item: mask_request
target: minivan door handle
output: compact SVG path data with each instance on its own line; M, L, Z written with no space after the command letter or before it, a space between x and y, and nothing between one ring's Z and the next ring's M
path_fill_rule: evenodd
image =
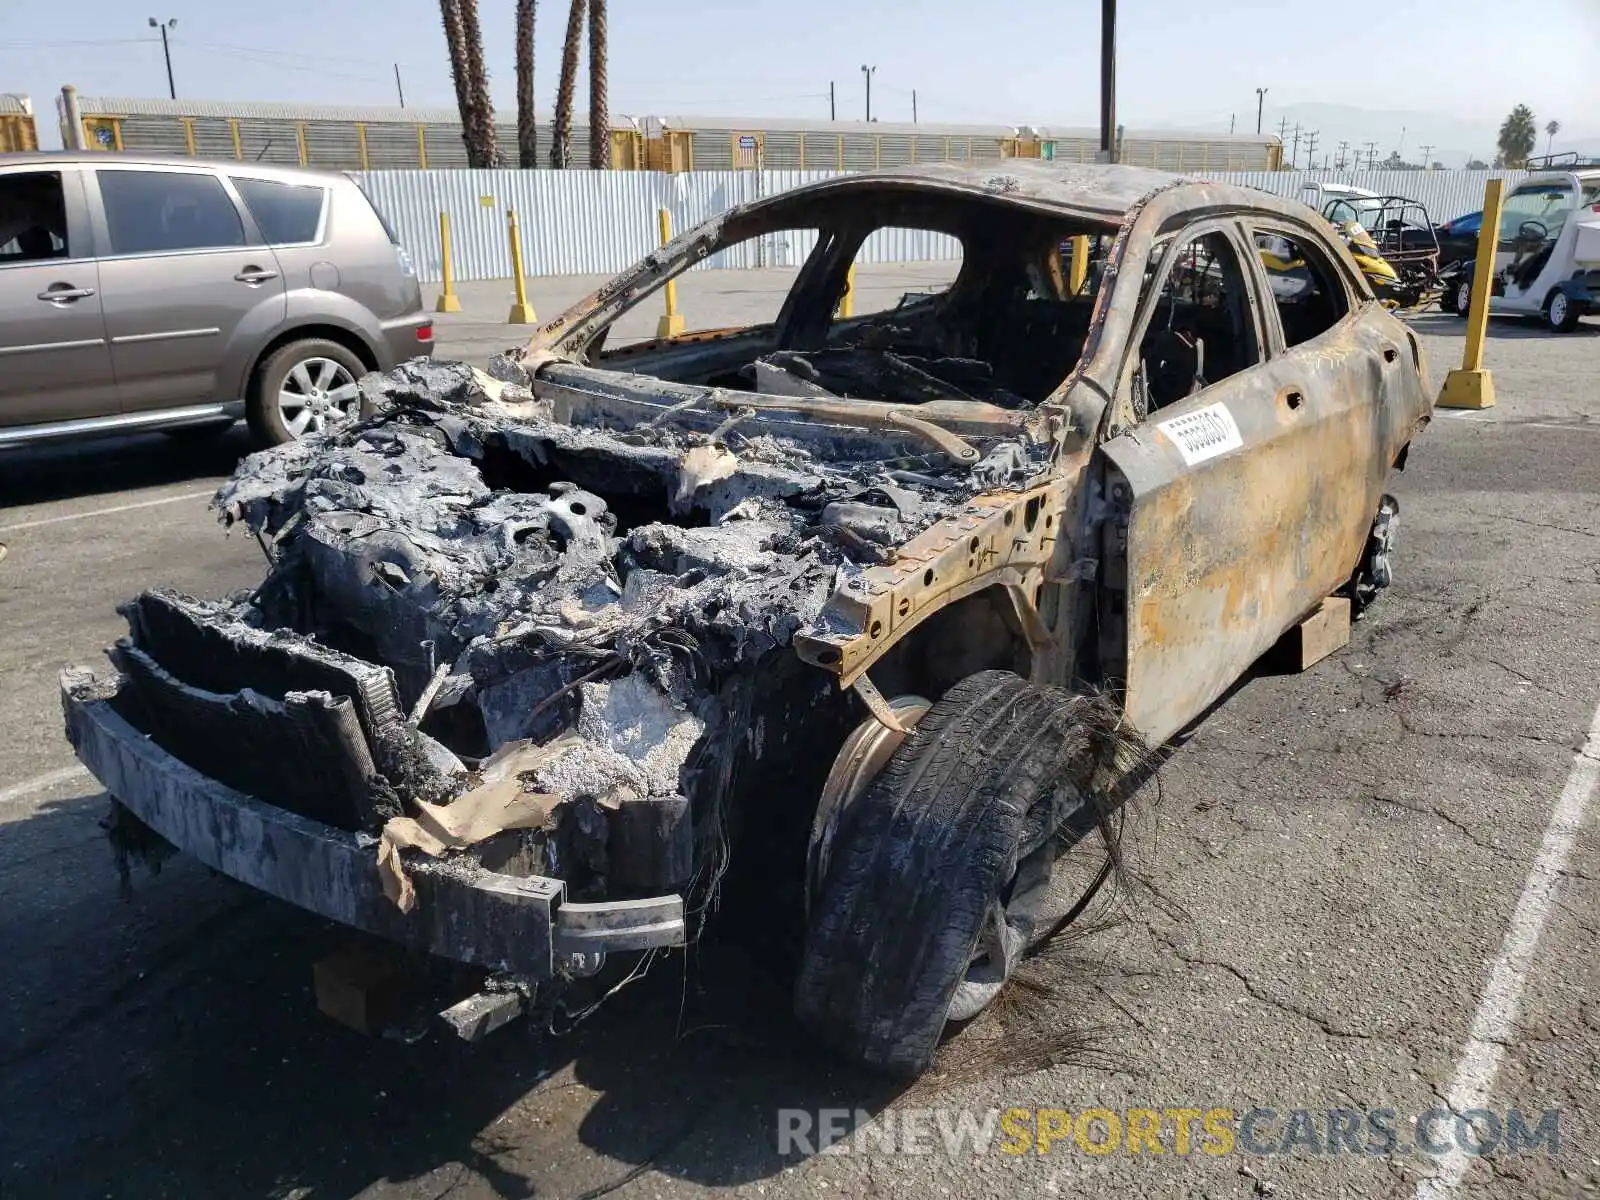
M278 272L262 269L254 266L250 266L233 276L235 280L252 285L257 285L278 277Z
M59 307L78 300L93 297L96 293L94 288L75 288L68 284L55 284L43 292L37 294L37 299L55 304Z

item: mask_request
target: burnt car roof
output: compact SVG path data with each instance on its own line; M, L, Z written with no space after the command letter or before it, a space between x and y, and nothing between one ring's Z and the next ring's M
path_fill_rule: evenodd
M927 193L971 196L1117 225L1157 193L1173 189L1197 189L1196 203L1207 207L1242 208L1304 218L1311 210L1301 201L1283 198L1262 190L1142 167L1023 159L1011 159L989 164L937 163L854 174L803 186L730 210L730 214L749 215L808 202L826 195L841 195L899 187Z

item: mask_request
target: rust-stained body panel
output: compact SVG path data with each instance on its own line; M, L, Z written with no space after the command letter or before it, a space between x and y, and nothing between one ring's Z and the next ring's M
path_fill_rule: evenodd
M1414 334L1372 299L1353 267L1328 254L1347 315L1330 329L1300 346L1287 346L1259 257L1248 254L1264 360L1156 412L1104 443L1110 516L1102 537L1120 571L1101 583L1121 609L1121 678L1128 721L1153 743L1163 741L1203 712L1282 635L1349 579L1360 561L1388 473L1431 413L1432 395ZM1237 245L1248 248L1252 229L1285 232L1330 249L1316 227L1278 213L1243 211ZM1171 224L1186 188L1170 194L1139 225ZM1125 371L1113 409L1128 419ZM1139 297L1119 296L1122 319L1131 319Z
M1318 340L1328 343L1274 365L1267 380L1234 377L1166 410L1104 446L1113 469L1113 504L1126 515L1126 708L1131 723L1153 741L1162 741L1198 715L1285 632L1349 579L1361 555L1386 476L1425 410L1422 392L1370 370L1388 339L1368 314ZM1225 405L1240 433L1240 447L1190 466L1163 424Z

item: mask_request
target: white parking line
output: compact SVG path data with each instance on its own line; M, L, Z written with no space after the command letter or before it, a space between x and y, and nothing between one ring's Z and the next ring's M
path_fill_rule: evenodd
M1585 741L1574 756L1573 763L1491 969L1449 1090L1448 1105L1458 1114L1487 1105L1508 1041L1513 1037L1528 972L1548 914L1559 895L1561 878L1585 817L1586 808L1600 781L1600 709L1598 705ZM1439 1162L1434 1176L1419 1183L1416 1200L1438 1200L1451 1194L1463 1180L1471 1159L1456 1145Z
M204 491L189 492L174 496L114 506L85 512L75 513L0 526L0 534L42 527L70 521L114 514L189 500L209 497L215 494L215 488Z
M79 763L71 767L59 769L33 778L0 790L0 807L22 800L61 784L90 776L88 769Z

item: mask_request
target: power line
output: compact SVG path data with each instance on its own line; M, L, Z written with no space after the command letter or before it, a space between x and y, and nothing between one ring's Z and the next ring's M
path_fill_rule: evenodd
M391 82L390 75L368 75L332 70L326 67L309 63L297 63L292 61L260 57L244 51L211 47L210 52L259 65L268 66L278 69L317 73L326 76L360 81L381 83L387 86Z
M268 48L219 43L193 43L185 41L181 44L191 48L291 60L309 60L369 66L389 66L393 60L357 58L321 55L296 51L281 51ZM398 64L407 68L418 64L403 61Z
M13 42L0 45L0 51L46 49L91 46L106 46L136 44L156 44L159 39L148 37L97 39L83 39L31 42Z

